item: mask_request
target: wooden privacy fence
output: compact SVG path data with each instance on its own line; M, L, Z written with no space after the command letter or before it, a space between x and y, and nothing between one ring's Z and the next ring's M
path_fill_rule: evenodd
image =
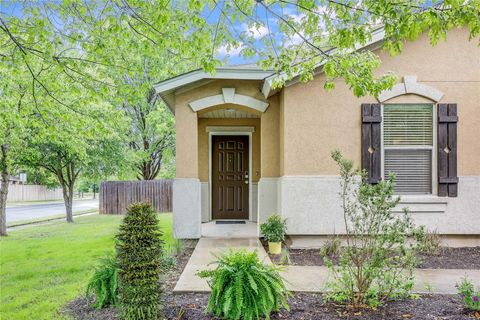
M112 181L102 182L100 186L99 197L99 206L101 214L124 214L129 204L136 202L149 202L157 212L172 212L172 190L173 180L150 180L148 181Z
M7 201L10 202L33 201L44 201L64 199L63 198L62 188L49 189L48 187L41 185L12 184L10 184L8 190Z

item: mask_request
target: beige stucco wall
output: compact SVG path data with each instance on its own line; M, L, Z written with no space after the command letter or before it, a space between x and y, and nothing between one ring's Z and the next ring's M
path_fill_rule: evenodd
M280 152L284 157L280 164L282 175L337 175L338 170L330 157L331 150L338 148L349 158L360 164L360 139L361 129L360 104L367 102L377 102L374 97L355 98L352 93L342 82L338 81L334 90L328 92L323 89L324 76L320 75L308 83L298 83L285 88L280 103L280 122L281 141ZM399 83L403 75L416 75L418 82L438 89L446 93L440 102L458 103L458 175L480 175L480 50L477 40L468 41L468 32L456 29L449 33L447 41L431 47L426 36L414 42L406 43L402 54L391 58L387 53L378 52L383 62L378 74L388 71L394 71L399 77ZM425 101L422 97L396 97L395 102Z
M207 126L255 126L255 131L252 135L252 181L256 182L262 177L278 177L280 173L280 129L279 125L280 119L280 94L274 95L268 99L269 106L265 112L261 113L243 106L228 104L216 106L201 111L197 114L192 111L188 104L193 101L205 97L220 94L223 88L236 88L236 93L247 95L260 100L265 100L260 90L262 81L216 80L191 90L176 95L176 105L175 112L177 131L177 151L176 156L177 178L198 178L203 182L207 182L209 173L209 155ZM222 108L233 108L249 112L260 116L260 118L240 119L221 119L201 118L203 113Z
M280 177L280 118L279 94L269 97L269 102L270 104L267 110L261 115L261 177Z
M181 92L175 95L176 142L176 178L200 178L199 173L200 165L198 161L205 154L199 155L198 140L198 118L196 113L192 111L188 104L193 101L201 98L219 94L222 92L222 88L235 88L237 93L251 96L258 99L262 99L263 97L259 89L261 86L261 81L223 80L218 80L209 82L202 86L187 91ZM201 179L205 179L205 174L203 170L201 174ZM207 158L208 156L208 143L207 145ZM206 150L200 149L204 152Z
M285 118L285 92L286 91L282 90L279 95L279 158L280 156L279 163L279 170L280 176L284 176L284 162L285 158L284 154L285 138L285 128L284 124Z
M188 100L186 96L182 96L176 99L175 113L176 127L176 178L198 178L198 167L197 122L197 114L191 110L191 109L188 105Z

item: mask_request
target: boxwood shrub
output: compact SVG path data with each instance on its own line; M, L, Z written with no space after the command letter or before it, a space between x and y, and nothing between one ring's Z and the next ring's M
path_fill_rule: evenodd
M121 225L116 238L117 263L119 268L119 277L120 281L119 294L119 304L122 318L130 320L142 319L145 320L158 318L160 307L159 303L161 291L160 284L160 275L162 260L162 249L163 243L161 239L161 232L156 214L149 203L133 203L127 209L127 213Z

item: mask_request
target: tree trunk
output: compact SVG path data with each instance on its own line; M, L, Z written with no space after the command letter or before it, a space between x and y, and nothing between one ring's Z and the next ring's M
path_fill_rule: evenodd
M73 187L71 187L65 183L61 185L63 186L62 187L64 202L66 210L66 221L70 223L74 222L73 221Z
M0 199L0 236L7 236L6 223L6 205L8 193L9 181L8 166L7 162L8 150L8 145L4 143L1 147L1 176Z

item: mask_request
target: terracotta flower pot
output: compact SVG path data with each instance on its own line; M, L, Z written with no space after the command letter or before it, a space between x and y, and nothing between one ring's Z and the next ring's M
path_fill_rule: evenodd
M283 243L279 242L268 242L269 250L270 254L274 254L277 255L281 254L281 250L282 246L280 245Z

